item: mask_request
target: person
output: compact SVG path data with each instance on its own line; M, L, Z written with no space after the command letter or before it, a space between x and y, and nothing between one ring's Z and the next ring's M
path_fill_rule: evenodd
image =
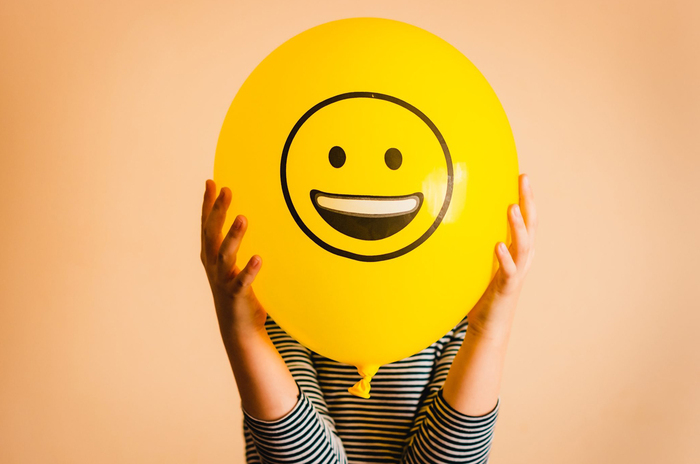
M303 347L280 328L256 299L252 285L262 266L261 256L253 255L241 269L237 264L237 252L248 226L246 216L238 215L224 238L222 230L232 194L230 188L222 187L217 197L214 180L206 180L201 219L201 259L210 284L222 339L240 393L247 463L484 463L488 460L500 403L499 390L508 341L518 299L533 258L537 219L533 193L526 173L519 176L519 204L509 205L507 214L513 242L508 249L501 241L494 246L499 268L481 298L458 325L428 348L403 360L382 367L372 380L371 399L362 399L349 394L346 387L357 379L356 368L323 357Z

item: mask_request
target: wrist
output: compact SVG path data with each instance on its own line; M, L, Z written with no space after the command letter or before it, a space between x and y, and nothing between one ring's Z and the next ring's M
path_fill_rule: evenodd
M515 315L515 311L517 306L517 299L513 298L500 298L498 299L491 299L486 302L482 300L470 311L467 317L468 323L467 332L473 339L496 344L501 343L507 343Z
M240 354L246 352L254 351L258 349L262 346L267 346L272 343L266 330L263 326L261 329L252 329L243 331L239 330L222 331L222 337L224 345L229 356L233 354Z
M495 327L487 328L476 324L468 323L467 330L465 336L465 343L468 343L478 345L489 345L498 348L506 349L510 336L510 324L494 328Z

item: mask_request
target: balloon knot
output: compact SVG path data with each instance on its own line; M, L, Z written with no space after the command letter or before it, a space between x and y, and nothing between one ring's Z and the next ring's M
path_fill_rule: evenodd
M379 366L367 366L363 367L358 367L358 372L361 376L363 378L354 385L347 390L351 393L356 396L367 399L370 398L371 380L378 370Z

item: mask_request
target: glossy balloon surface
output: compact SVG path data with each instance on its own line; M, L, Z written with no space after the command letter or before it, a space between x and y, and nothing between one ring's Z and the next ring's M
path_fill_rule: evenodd
M405 358L429 346L459 322L482 295L498 267L493 248L498 241L510 242L506 212L509 204L518 202L518 167L515 146L505 112L485 78L463 54L439 37L407 23L377 18L353 18L326 23L303 32L278 47L257 66L238 91L224 120L216 151L214 181L233 190L233 199L223 231L227 232L236 214L245 214L250 224L238 256L242 263L253 254L261 255L264 265L254 284L256 294L275 322L302 344L326 357L357 366L369 379L379 366Z

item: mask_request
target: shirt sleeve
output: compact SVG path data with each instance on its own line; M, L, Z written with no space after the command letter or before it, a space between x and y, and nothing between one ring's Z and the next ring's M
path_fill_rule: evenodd
M334 421L330 415L317 379L317 375L309 350L290 337L268 316L266 328L270 338L287 365L299 388L297 403L290 412L281 418L274 421L264 421L253 417L242 408L244 419L244 434L246 442L246 459L248 463L314 463L347 464L347 460L342 442L336 431Z
M442 389L453 360L462 345L467 327L466 316L455 328L438 341L437 346L439 350L433 370L432 377L424 392L424 396L413 423L402 460L406 464L455 464L459 463L470 464L487 464L500 404L500 397L491 412L482 416L469 416L461 413L448 404L444 398Z

